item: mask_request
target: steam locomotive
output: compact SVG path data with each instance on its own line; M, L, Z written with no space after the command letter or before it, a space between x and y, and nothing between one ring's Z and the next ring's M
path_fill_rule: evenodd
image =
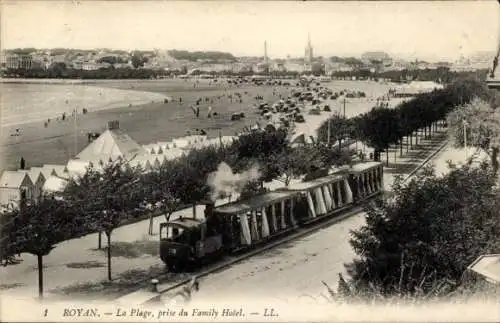
M363 162L330 175L290 185L288 187L215 207L213 203L205 203L205 219L181 218L160 224L160 256L170 272L185 271L224 255L237 253L253 247L267 243L274 238L288 233L304 225L340 214L369 199L381 194L383 190L383 165L379 162Z

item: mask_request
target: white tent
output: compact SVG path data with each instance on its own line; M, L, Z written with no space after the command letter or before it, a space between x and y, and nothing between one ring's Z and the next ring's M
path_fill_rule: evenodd
M147 153L146 150L129 137L126 133L119 129L113 129L111 130L107 130L77 155L77 159L90 161L101 160L106 163L110 160L108 159L115 160L119 158L130 159L137 155L141 155Z
M57 176L50 176L46 181L43 186L43 191L49 193L58 193L63 192L69 182L65 179L61 178Z

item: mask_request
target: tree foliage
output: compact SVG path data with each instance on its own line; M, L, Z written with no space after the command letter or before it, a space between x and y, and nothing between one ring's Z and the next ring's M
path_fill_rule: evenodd
M475 147L480 149L489 155L491 164L495 173L497 172L499 167L498 154L500 150L500 111L495 101L488 102L482 99L477 98L471 102L461 106L448 115L447 120L449 127L448 133L456 147L463 147L465 143L465 138L467 141L467 145Z
M2 248L1 252L3 261L16 254L27 253L37 256L38 262L39 284L39 298L43 297L43 257L47 255L55 248L57 244L70 238L82 235L85 231L85 219L80 216L75 210L70 203L50 198L42 198L37 203L27 204L21 208L10 210L9 212L2 214L2 233L1 242Z
M380 201L367 207L366 224L361 228L352 232L353 237L350 242L356 253L360 258L347 266L357 289L367 290L375 286L384 294L399 293L409 294L430 292L436 281L446 280L457 283L466 267L481 254L497 251L500 246L500 224L497 211L500 206L499 193L495 185L496 179L488 165L474 168L467 166L459 168L453 167L447 175L439 177L429 168L405 185L400 181L396 181L393 188L395 195L392 201Z

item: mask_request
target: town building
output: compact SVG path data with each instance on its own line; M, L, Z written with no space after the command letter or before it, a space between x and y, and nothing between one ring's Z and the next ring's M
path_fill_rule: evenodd
M5 58L5 67L9 69L24 69L28 70L32 68L33 59L32 59L31 55L27 55L8 54Z

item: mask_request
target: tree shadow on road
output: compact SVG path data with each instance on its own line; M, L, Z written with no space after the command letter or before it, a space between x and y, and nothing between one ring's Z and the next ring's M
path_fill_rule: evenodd
M5 290L17 288L25 285L21 283L12 283L10 284L0 284L0 291Z
M159 257L159 241L140 240L132 242L114 242L111 249L112 257L122 257L130 259L135 258L139 258L144 256L148 256ZM105 254L107 253L107 247L100 249L92 249L92 251L96 251L101 252Z
M87 269L104 267L106 266L104 263L96 261L88 261L84 262L75 262L66 264L66 267L73 269Z
M126 271L116 276L116 278L111 281L105 280L94 282L89 282L77 283L72 285L56 288L49 291L54 297L54 298L89 299L101 298L112 299L141 288L147 286L150 280L166 272L164 265L154 265L156 266L151 266L147 269L134 269Z

